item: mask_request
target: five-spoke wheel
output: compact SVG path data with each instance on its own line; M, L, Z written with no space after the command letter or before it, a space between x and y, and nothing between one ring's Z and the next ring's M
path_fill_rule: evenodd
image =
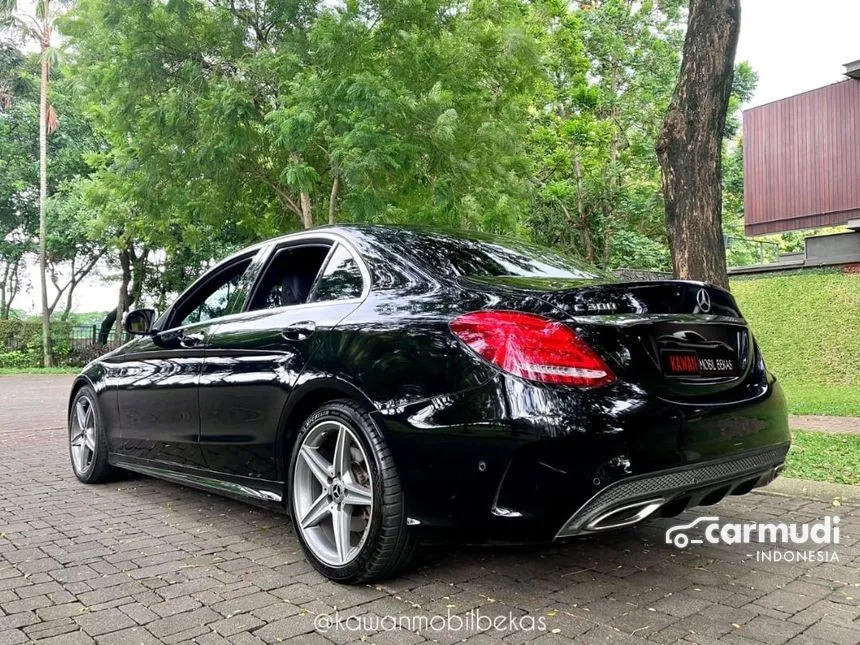
M96 452L96 441L95 412L92 401L89 396L83 395L76 400L70 424L70 450L75 471L79 474L84 474L91 468Z
M406 505L392 456L376 424L362 408L353 402L342 400L325 404L305 420L293 446L290 470L290 509L297 535L310 562L327 577L340 582L357 583L392 575L407 565L414 551L415 539L406 522Z
M86 483L95 483L109 480L115 477L118 471L108 463L108 444L101 425L96 392L87 384L77 391L71 405L69 417L69 450L74 473L78 479Z
M343 423L335 420L325 420L314 426L304 437L298 455L299 459L294 472L293 481L297 527L302 533L309 547L320 560L334 566L343 566L355 558L367 537L373 508L372 479L365 450L352 430Z

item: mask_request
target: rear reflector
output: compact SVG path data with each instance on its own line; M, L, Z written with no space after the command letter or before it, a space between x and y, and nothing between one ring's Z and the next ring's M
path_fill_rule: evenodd
M595 387L615 381L615 377L609 368L593 349L564 324L537 315L513 311L478 311L459 316L450 323L451 330L471 349L485 359L509 373L534 381L586 387Z

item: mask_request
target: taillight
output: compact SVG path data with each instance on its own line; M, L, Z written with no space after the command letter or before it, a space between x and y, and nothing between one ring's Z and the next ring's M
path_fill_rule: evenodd
M487 360L509 373L534 381L586 387L600 386L616 380L614 374L593 349L564 324L537 315L513 311L478 311L459 316L450 323L450 328L468 347Z

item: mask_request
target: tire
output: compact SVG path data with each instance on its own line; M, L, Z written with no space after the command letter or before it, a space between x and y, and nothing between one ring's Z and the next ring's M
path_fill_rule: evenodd
M327 578L343 584L357 584L394 576L408 566L415 552L416 540L413 532L407 525L405 499L392 456L377 425L362 408L348 400L338 400L324 405L305 420L294 443L289 468L289 511L303 552L314 568ZM336 469L337 445L349 446L339 452L348 455L341 470ZM339 542L336 538L337 526L348 527ZM317 463L309 454L323 458ZM361 504L353 505L350 500L359 500ZM321 477L328 481L328 490Z
M80 481L89 484L99 483L115 479L120 472L108 463L108 455L109 449L97 402L97 398L94 389L88 385L81 388L76 394L72 404L68 422L69 432L69 451L73 472ZM82 421L86 431L81 435Z

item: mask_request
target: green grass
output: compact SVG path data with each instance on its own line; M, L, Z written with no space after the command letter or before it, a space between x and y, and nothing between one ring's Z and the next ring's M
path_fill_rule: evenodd
M0 368L0 376L5 375L20 375L24 374L28 375L39 374L76 374L80 372L80 368L70 367L55 367L51 368Z
M822 433L799 431L792 431L793 443L786 461L786 468L782 475L787 477L856 485L860 484L860 435Z
M860 417L860 386L854 385L836 385L802 384L787 382L782 383L788 401L791 414L844 416L853 416Z
M731 282L732 291L759 344L769 369L779 378L785 390L790 410L793 414L814 414L848 416L860 416L860 275L829 271L805 271L736 278Z

